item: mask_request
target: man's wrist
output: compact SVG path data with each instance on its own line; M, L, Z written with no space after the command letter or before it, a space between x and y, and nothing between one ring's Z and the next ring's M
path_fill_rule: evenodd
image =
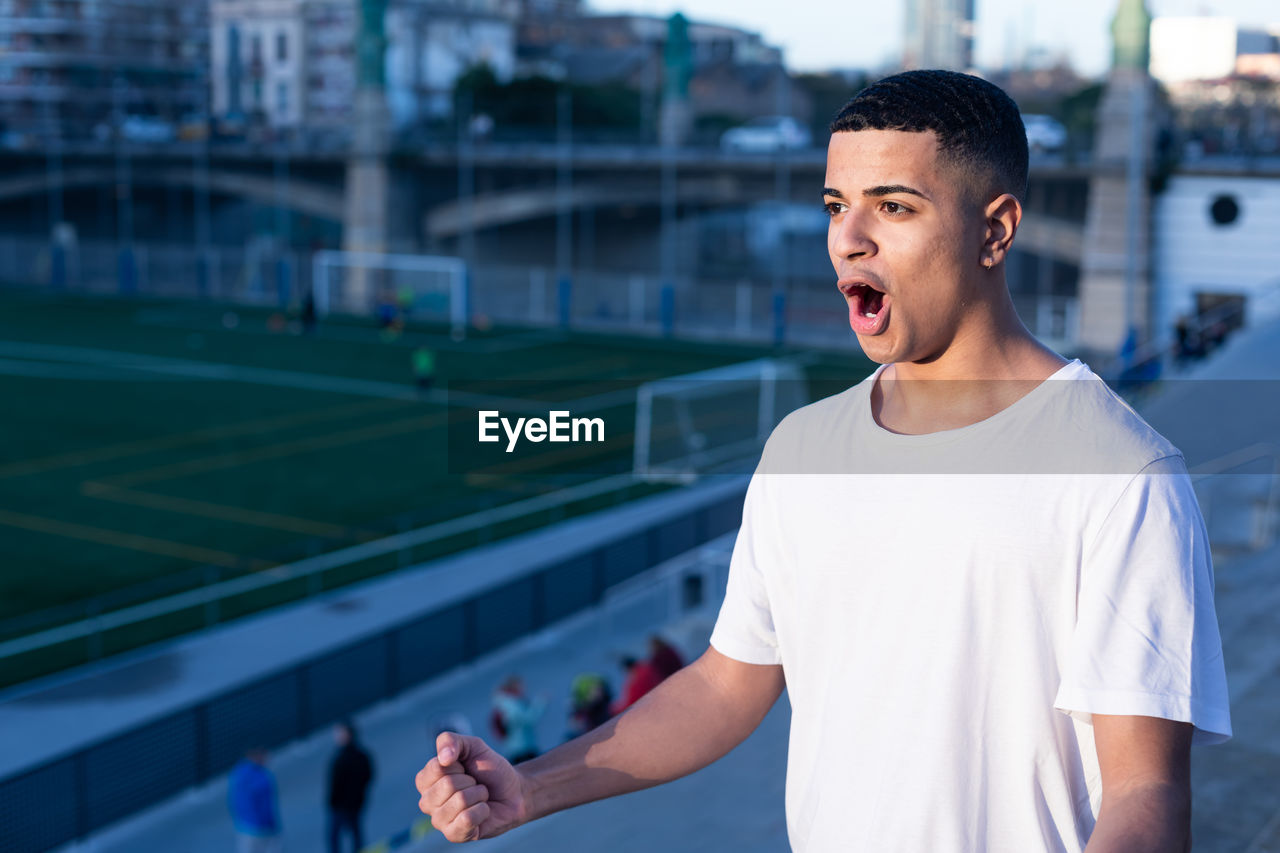
M540 779L537 773L526 766L517 769L523 794L522 799L523 806L519 818L521 825L546 816L556 809L547 802L548 788Z

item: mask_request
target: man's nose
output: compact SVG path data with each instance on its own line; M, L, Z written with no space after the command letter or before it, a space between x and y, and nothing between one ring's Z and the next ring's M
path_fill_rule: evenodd
M859 216L852 211L848 211L837 224L831 237L831 252L834 259L851 260L874 255L876 251L876 245L865 227L867 223Z

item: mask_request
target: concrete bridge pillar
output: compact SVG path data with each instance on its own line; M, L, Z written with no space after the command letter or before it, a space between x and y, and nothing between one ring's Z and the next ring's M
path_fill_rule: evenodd
M361 0L357 74L358 79L354 115L355 124L350 157L347 164L343 221L343 249L355 252L385 252L387 247L389 188L387 157L389 149L390 114L385 95L385 46L384 23L386 0ZM357 266L346 270L342 292L331 295L342 308L362 312L372 305L377 283L370 270Z
M1154 92L1151 79L1144 73L1112 76L1100 106L1099 126L1095 149L1095 167L1090 183L1081 268L1080 294L1081 314L1080 343L1098 353L1116 354L1132 330L1139 343L1151 337L1151 197L1149 179L1153 134L1152 105Z
M1080 292L1080 343L1092 353L1105 357L1118 355L1128 340L1136 346L1152 338L1150 176L1154 136L1154 83L1148 72L1150 16L1142 0L1121 0L1112 28L1114 38L1113 65L1099 109L1081 265Z

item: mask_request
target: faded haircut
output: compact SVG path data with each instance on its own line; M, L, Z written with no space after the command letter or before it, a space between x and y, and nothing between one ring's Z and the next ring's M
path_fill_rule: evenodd
M915 70L887 77L858 92L837 114L830 127L831 133L867 130L887 130L913 132L933 131L937 135L939 153L969 174L973 188L1012 194L1025 204L1029 157L1025 128L1017 105L1002 89L976 76L943 70Z

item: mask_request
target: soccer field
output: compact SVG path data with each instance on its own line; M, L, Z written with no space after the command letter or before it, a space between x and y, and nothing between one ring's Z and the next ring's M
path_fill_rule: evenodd
M759 348L566 333L547 329L494 329L455 341L443 327L409 327L396 334L356 320L326 322L310 335L276 311L186 302L108 299L0 289L0 385L7 403L0 438L0 640L400 533L630 471L635 387L646 381L779 354ZM199 608L95 640L97 646L69 642L55 660L60 666L223 619L663 488L618 477L618 486L469 531L436 538L358 565L221 603L217 616ZM545 446L510 460L483 453L459 436L474 435L477 408L563 408L607 419L613 433L605 444ZM811 361L812 388L826 394L867 374L862 358L841 353ZM411 358L423 346L435 353L436 380L426 393L415 389ZM6 666L1 681L9 683L34 671Z

